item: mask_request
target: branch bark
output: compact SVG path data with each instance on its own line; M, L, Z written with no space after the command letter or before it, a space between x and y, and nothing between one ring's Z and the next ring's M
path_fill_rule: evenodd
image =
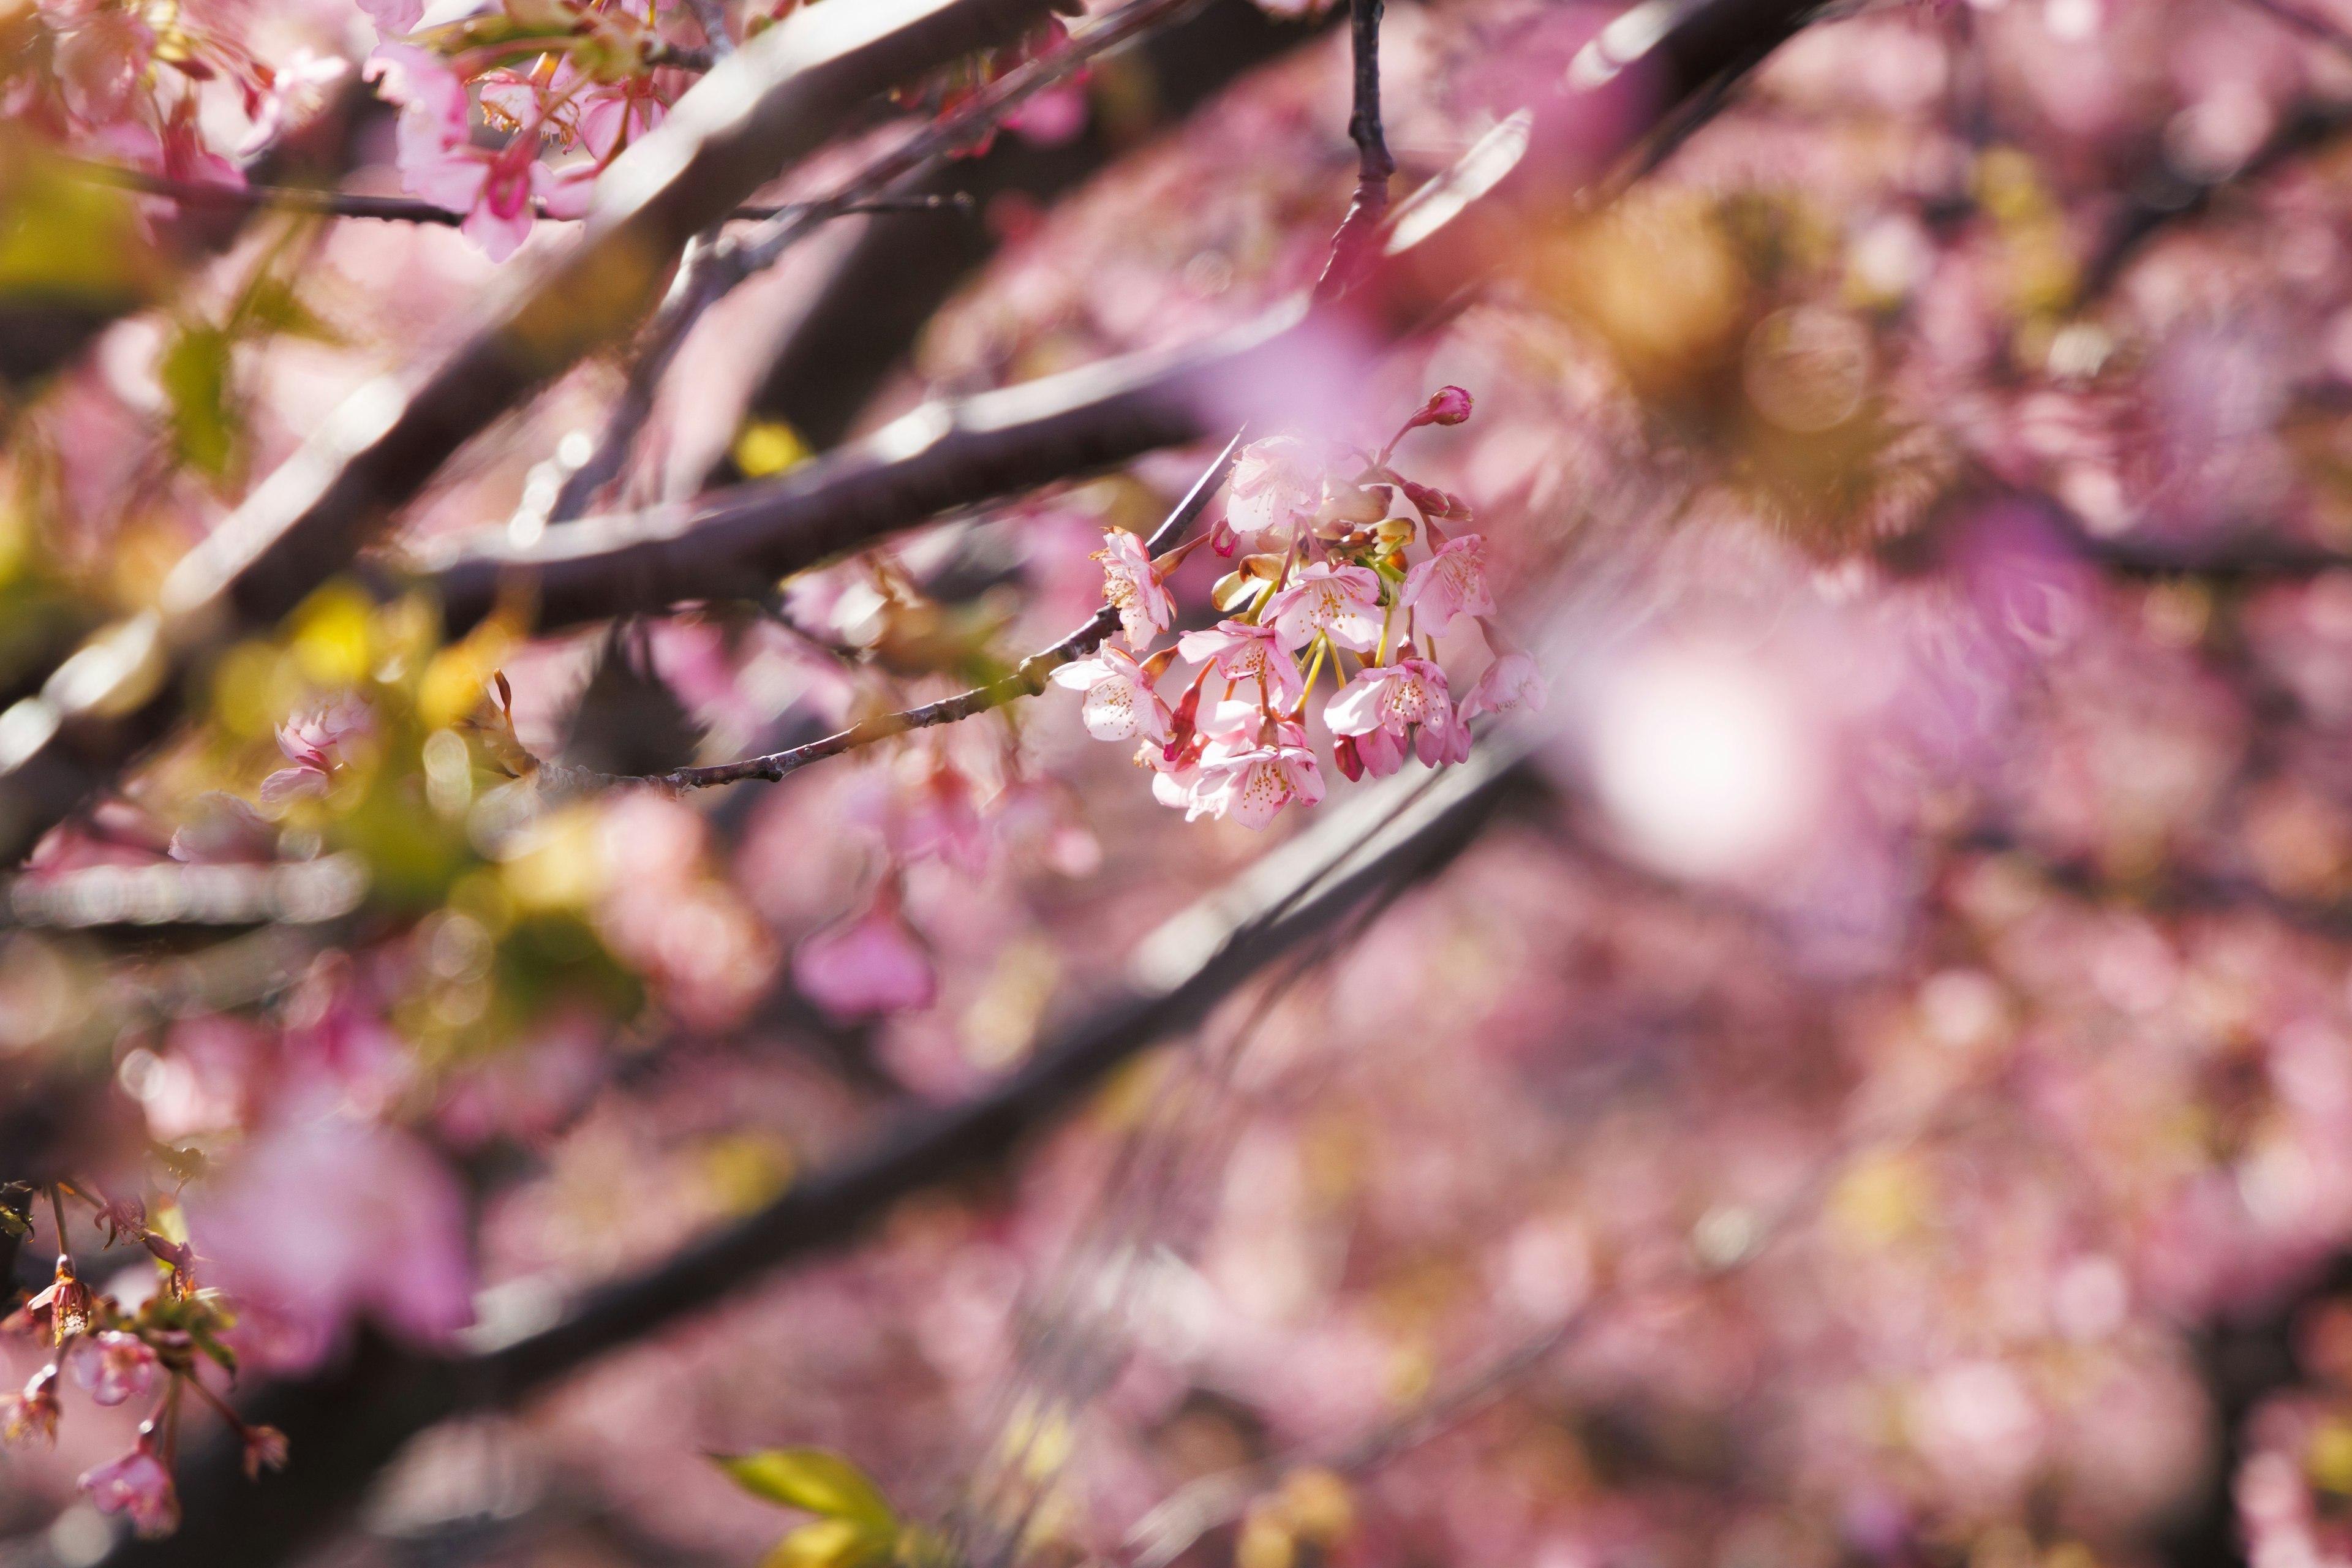
M186 1463L181 1481L184 1515L179 1534L161 1541L125 1540L103 1561L107 1568L268 1568L345 1514L373 1474L415 1432L464 1410L509 1405L584 1363L709 1308L783 1264L848 1244L905 1195L1012 1155L1032 1134L1058 1119L1114 1068L1150 1045L1198 1025L1217 1005L1267 967L1374 899L1438 872L1472 840L1522 782L1520 753L1506 749L1434 776L1363 792L1305 847L1331 847L1270 878L1265 866L1185 916L1198 954L1165 984L1129 996L1068 1031L996 1089L957 1106L916 1114L856 1155L797 1184L766 1208L687 1247L657 1267L591 1293L562 1323L499 1350L457 1362L425 1356L369 1338L339 1370L257 1392L245 1412L288 1433L293 1456L286 1471L255 1487L245 1480L236 1444L211 1444Z

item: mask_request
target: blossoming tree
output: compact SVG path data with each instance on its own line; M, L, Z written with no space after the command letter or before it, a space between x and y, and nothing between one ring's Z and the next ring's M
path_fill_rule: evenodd
M790 1568L1390 1564L2333 1564L2352 1552L2352 13L2332 0L1680 0L1275 4L1197 0L0 0L0 1536L9 1564L758 1561Z

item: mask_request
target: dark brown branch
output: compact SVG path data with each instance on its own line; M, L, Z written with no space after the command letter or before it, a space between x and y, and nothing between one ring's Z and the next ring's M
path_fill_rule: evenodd
M207 182L177 179L104 163L82 163L74 165L75 174L94 183L112 185L198 207L280 211L306 216L372 219L457 226L467 216L419 199L270 185L233 186ZM972 204L951 194L891 195L827 207L823 217L874 213L971 212ZM768 220L809 211L818 203L738 205L726 215L729 220ZM571 221L549 215L542 207L537 215L544 221Z
M776 782L805 766L919 729L954 722L1039 693L1054 670L1094 652L1119 626L1119 610L1106 605L1083 626L1022 661L1009 676L922 706L868 719L840 731L788 750L722 764L678 769L656 775L624 778L555 763L541 766L541 786L561 794L637 784L656 784L677 790L722 786L752 780ZM1147 553L1158 555L1180 541L1227 476L1241 442L1237 433L1146 543Z
M1331 835L1337 848L1281 885L1253 894L1240 915L1212 900L1199 909L1216 938L1165 988L1114 1004L1063 1035L996 1089L957 1106L918 1113L856 1155L796 1184L768 1207L692 1245L650 1270L596 1290L560 1324L500 1349L453 1363L368 1342L342 1369L256 1394L244 1414L288 1432L293 1455L285 1474L249 1486L233 1445L215 1446L188 1462L182 1478L184 1519L179 1534L159 1542L123 1541L104 1561L107 1568L195 1568L227 1563L266 1568L310 1539L350 1509L368 1479L414 1433L467 1408L505 1406L589 1362L709 1308L782 1265L851 1243L902 1197L1008 1157L1139 1051L1201 1023L1218 1005L1268 967L1375 899L1443 869L1521 784L1517 753L1479 757L1425 782L1361 794L1363 816Z
M1127 461L1142 453L1202 439L1228 401L1219 394L1270 377L1302 346L1293 313L1186 355L1138 355L977 397L919 410L873 437L763 482L723 492L701 504L596 519L551 529L530 547L516 550L496 532L435 571L432 581L453 635L485 616L509 584L535 595L541 627L552 628L699 599L761 599L781 577L940 515Z

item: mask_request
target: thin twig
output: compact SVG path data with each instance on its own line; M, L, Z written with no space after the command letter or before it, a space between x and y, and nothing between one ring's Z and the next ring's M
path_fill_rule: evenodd
M1108 604L1082 626L1025 659L1003 678L919 707L874 717L822 739L783 751L713 766L682 768L660 774L624 776L551 763L541 763L537 774L543 788L558 794L573 794L632 784L656 784L678 790L720 786L754 780L775 782L813 763L919 729L953 722L1041 692L1053 670L1092 653L1119 626L1119 610ZM1229 471L1241 442L1237 432L1145 545L1154 556L1173 546L1199 516Z
M467 216L420 199L268 185L231 186L208 182L177 179L96 162L77 161L71 170L81 178L193 205L250 210L263 209L339 218L364 218L457 226ZM950 211L968 214L974 208L969 197L960 193L951 195L881 194L855 203L831 205L824 217L854 214ZM766 221L800 215L819 204L740 205L728 215L728 221ZM572 221L539 207L538 216L546 221Z
M1359 176L1349 208L1332 241L1329 258L1315 292L1318 300L1340 295L1358 279L1369 263L1374 241L1386 216L1389 205L1389 184L1396 166L1385 142L1380 99L1379 44L1385 0L1351 0L1350 36L1353 72L1353 105L1348 131L1359 152Z

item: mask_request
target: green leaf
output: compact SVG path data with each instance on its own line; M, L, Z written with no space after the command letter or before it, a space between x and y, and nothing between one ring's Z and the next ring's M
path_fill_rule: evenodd
M839 1455L817 1448L789 1448L737 1456L712 1456L744 1489L767 1500L895 1536L898 1517L878 1489L857 1467Z
M845 1518L827 1518L793 1529L762 1561L761 1568L870 1568L889 1559L895 1553L896 1533Z
M205 324L185 325L163 351L157 366L158 379L171 405L171 421L175 447L182 459L209 474L225 474L235 447L235 422L228 406L230 343L226 332Z
M1271 584L1243 571L1236 571L1223 577L1213 586L1212 598L1214 607L1226 614L1232 614L1245 606Z
M257 278L237 307L238 324L244 331L282 333L340 347L344 340L341 334L300 300L291 280L266 274Z
M27 1218L4 1203L0 1203L0 1233L21 1240L33 1235L33 1228Z

